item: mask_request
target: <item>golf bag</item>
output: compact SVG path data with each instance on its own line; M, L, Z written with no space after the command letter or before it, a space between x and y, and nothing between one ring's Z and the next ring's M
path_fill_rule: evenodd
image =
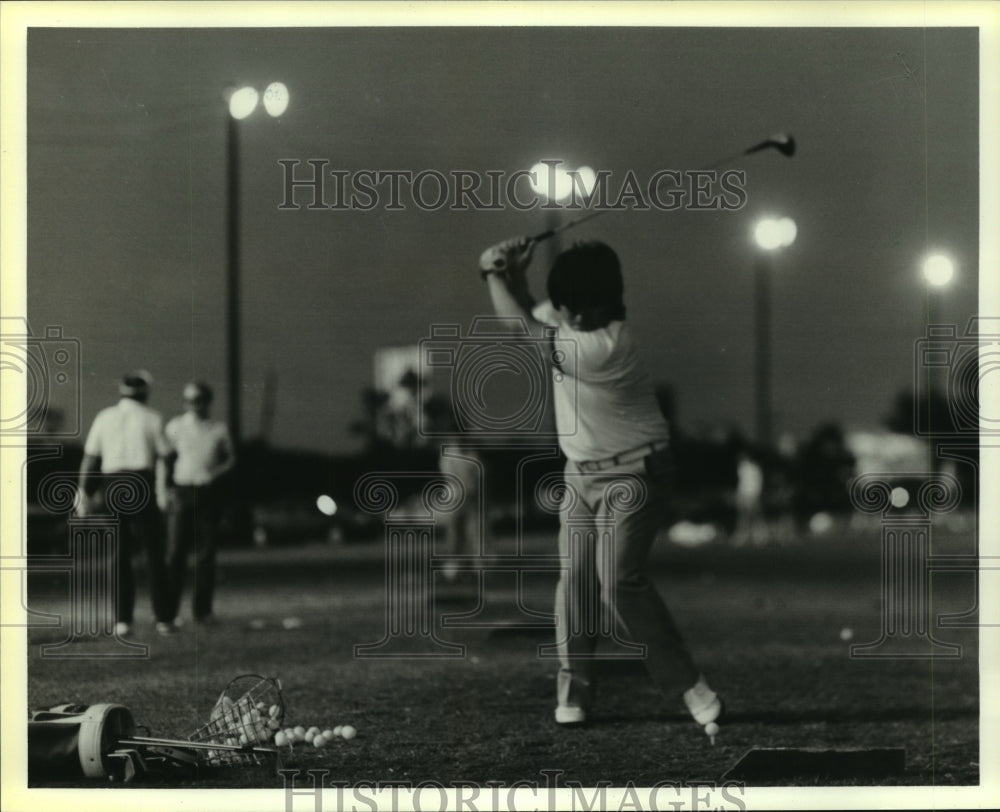
M281 764L280 753L274 745L275 732L280 730L284 714L284 703L279 680L247 673L233 679L223 691L213 707L210 720L187 739L170 739L135 734L138 727L129 709L117 704L74 705L66 704L28 713L28 783L85 778L106 778L112 781L127 782L157 766L206 767L267 767L277 771Z
M67 704L29 713L28 726L28 767L29 783L33 779L113 777L117 766L111 752L119 740L133 736L136 726L131 712L123 706L116 704L74 705Z

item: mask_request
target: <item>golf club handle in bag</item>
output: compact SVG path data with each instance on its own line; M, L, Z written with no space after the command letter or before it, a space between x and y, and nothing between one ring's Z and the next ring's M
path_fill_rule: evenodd
M120 705L107 703L91 705L63 705L30 713L28 723L28 780L58 777L107 777L112 766L107 754L120 739L133 735L136 727L132 714L128 709Z

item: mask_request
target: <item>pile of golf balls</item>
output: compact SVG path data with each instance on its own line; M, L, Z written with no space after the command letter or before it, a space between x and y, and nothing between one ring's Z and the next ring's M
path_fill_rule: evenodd
M353 739L358 733L352 725L339 725L331 729L322 730L316 726L307 728L300 726L286 728L277 732L275 736L275 744L279 746L287 745L291 747L299 743L311 744L316 748L323 748L332 740L339 737L348 740Z

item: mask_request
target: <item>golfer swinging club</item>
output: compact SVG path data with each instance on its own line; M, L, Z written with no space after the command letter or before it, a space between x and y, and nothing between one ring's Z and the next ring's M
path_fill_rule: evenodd
M545 335L545 326L557 328L556 339L573 341L576 349L554 373L554 409L560 445L565 455L567 484L579 494L572 521L578 529L583 510L593 519L594 531L571 544L564 508L558 541L560 557L568 561L556 589L557 645L560 662L555 720L562 725L584 724L594 696L593 668L597 636L579 631L584 613L594 616L601 600L610 601L633 642L646 646L645 666L658 688L669 700L681 695L694 720L713 738L724 706L696 667L661 597L646 575L648 553L660 523L665 519L672 466L668 427L625 321L622 277L617 253L601 242L580 242L557 256L547 278L548 301L536 306L525 280L535 241L519 236L483 253L479 263L497 316L522 317L535 341ZM648 494L638 511L621 516L610 539L597 532L597 526L613 512L604 497L609 484L624 478L640 477ZM599 547L606 542L616 545L612 556Z

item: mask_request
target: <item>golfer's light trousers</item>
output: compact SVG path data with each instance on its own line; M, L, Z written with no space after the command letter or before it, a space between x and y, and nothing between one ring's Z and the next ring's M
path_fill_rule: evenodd
M560 664L557 684L559 705L589 708L594 694L594 662L602 656L614 656L616 647L627 655L641 656L652 679L664 696L673 699L695 683L699 674L663 600L646 575L647 560L656 532L667 517L670 485L670 465L663 462L670 452L659 452L637 461L595 472L585 472L573 462L566 463L558 550L566 563L555 593L556 643Z

